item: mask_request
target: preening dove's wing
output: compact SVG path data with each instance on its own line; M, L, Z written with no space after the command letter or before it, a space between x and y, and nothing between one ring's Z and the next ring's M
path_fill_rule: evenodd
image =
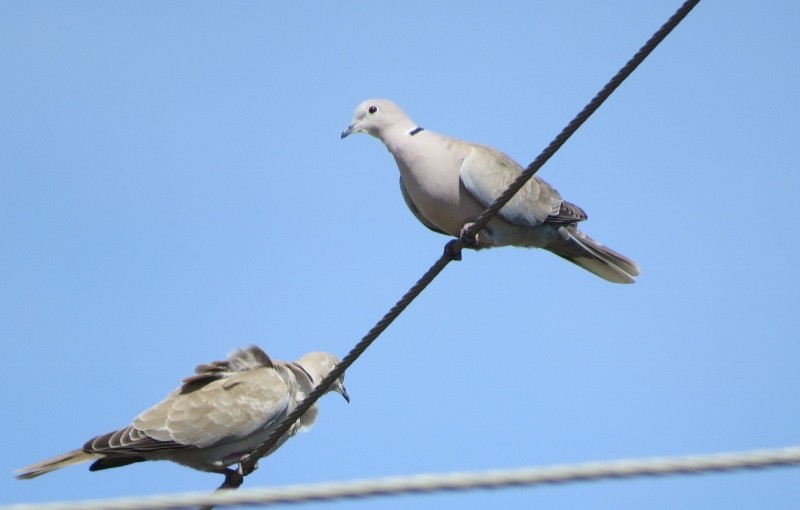
M99 452L108 450L119 451L125 450L132 451L154 449L188 447L204 448L223 441L233 440L247 436L262 428L267 427L286 416L290 401L289 387L272 366L233 373L215 381L210 380L205 384L185 393L181 390L176 390L160 403L140 414L129 427L102 437L109 439L105 446L99 437L91 443L92 451Z
M22 468L16 478L31 478L71 464L94 460L90 470L108 469L146 460L170 460L199 470L224 473L230 465L240 462L270 435L275 428L339 361L330 354L318 352L307 354L295 362L274 362L258 347L252 346L235 352L227 359L197 366L194 375L184 379L181 387L173 391L161 402L140 414L130 426L91 439L80 449ZM319 411L315 405L285 434L271 452L302 428L311 427ZM349 400L342 377L330 388Z

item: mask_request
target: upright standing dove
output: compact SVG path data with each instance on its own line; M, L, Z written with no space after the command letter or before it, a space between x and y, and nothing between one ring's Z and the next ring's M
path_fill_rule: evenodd
M168 460L199 470L230 475L235 472L227 467L239 463L247 457L332 369L340 361L329 353L312 352L293 362L272 361L259 347L251 346L233 352L226 361L217 361L196 367L195 374L184 379L181 386L156 405L140 414L129 426L91 439L78 449L18 470L17 479L29 479L69 465L93 460L90 472L148 460ZM309 428L316 420L318 409L315 403L286 433L268 454L274 451L300 430ZM350 402L341 376L331 388Z
M379 139L394 157L400 172L400 188L406 204L419 221L432 230L448 235L459 236L482 211L496 199L524 169L501 151L485 146L462 141L429 131L418 126L395 104L389 100L371 99L357 106L351 125L341 134L342 139L353 133L367 133ZM556 190L546 182L534 176L500 211L478 235L478 246L485 247L509 245L544 248L611 282L632 284L641 271L633 261L593 240L577 229L577 222L587 219L586 213L579 207L564 200Z

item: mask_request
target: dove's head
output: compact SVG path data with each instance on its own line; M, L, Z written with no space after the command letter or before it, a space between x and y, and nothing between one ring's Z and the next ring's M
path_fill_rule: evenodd
M411 130L416 126L397 105L390 100L380 99L371 99L361 103L356 109L351 123L346 130L341 133L341 139L353 133L366 133L382 140L389 129Z
M297 360L297 364L299 364L311 378L315 386L319 384L341 360L328 353L320 352L313 352L303 356ZM333 384L328 391L334 391L340 394L349 403L349 396L344 386L344 373Z

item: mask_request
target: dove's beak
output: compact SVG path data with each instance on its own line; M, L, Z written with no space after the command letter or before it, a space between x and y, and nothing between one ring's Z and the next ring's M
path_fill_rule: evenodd
M354 132L354 124L351 124L348 128L341 133L341 139L343 139Z
M350 398L344 386L340 385L338 389L336 391L341 394L343 398L348 402L346 403L350 403Z

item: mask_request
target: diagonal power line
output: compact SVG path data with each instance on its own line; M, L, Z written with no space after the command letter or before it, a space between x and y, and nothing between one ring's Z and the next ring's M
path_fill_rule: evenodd
M444 253L420 279L383 317L293 411L281 423L262 444L257 447L242 464L242 474L247 475L255 469L258 459L264 456L288 430L331 386L452 260L460 260L460 252L469 242L498 212L510 199L552 156L602 104L616 89L645 59L688 14L699 2L699 0L687 0L614 76L520 175L499 198L478 217L462 239L451 240L445 247ZM219 489L236 489L242 484L242 476L237 480L228 478Z
M496 201L479 216L469 230L469 235L473 236L483 228L511 198L581 126L656 47L685 17L697 4L700 0L687 0L669 19L556 137ZM264 455L292 425L298 419L311 407L369 346L400 314L445 267L466 244L460 239L449 242L445 252L423 276L362 339L299 405L251 455L254 460Z

